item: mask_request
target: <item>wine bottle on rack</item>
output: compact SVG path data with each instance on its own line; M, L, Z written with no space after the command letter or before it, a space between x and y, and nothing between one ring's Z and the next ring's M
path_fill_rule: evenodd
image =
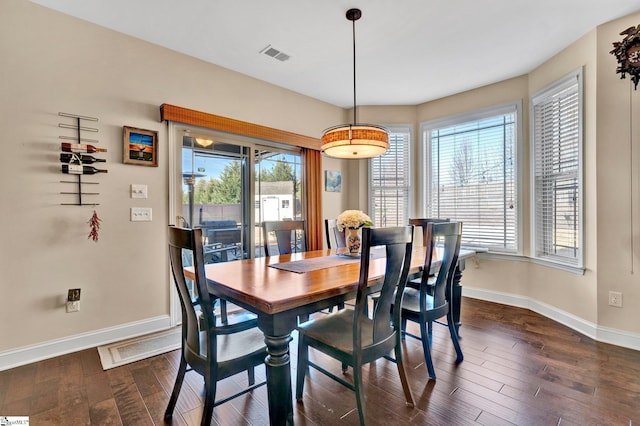
M65 152L91 153L98 152L107 152L107 148L99 148L92 145L86 144L73 143L61 142L61 150Z
M95 168L96 167L77 164L62 164L62 173L69 174L84 174L91 175L99 173L106 173L109 171Z
M60 162L65 163L69 163L73 162L77 164L78 160L83 164L91 164L95 162L106 162L106 159L102 159L96 158L94 156L82 154L82 155L75 154L69 153L60 153Z

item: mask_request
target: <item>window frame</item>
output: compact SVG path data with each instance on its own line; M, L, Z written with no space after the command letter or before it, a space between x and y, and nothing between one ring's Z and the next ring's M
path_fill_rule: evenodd
M582 66L536 92L530 98L529 106L530 124L530 223L531 228L530 249L530 257L538 263L577 273L584 273L585 240L584 211L585 207L584 196L584 92L583 67ZM577 83L578 109L577 128L578 132L577 181L577 194L579 202L579 206L576 217L578 224L577 236L579 240L577 249L578 253L575 258L575 262L564 261L559 257L546 254L538 255L538 230L536 211L536 201L537 197L536 188L536 125L535 106L545 100L572 86Z
M422 187L421 193L424 198L421 203L421 215L429 218L431 209L432 174L430 173L431 157L431 139L430 134L431 130L487 119L501 114L514 113L515 134L514 151L515 161L514 166L516 211L515 215L516 225L514 231L516 240L514 249L489 248L475 245L473 246L462 244L468 247L495 254L511 256L523 256L523 239L523 179L523 127L522 122L523 100L518 100L481 108L437 119L427 121L420 123L420 133L421 137L419 158L427 167L420 168L420 180Z
M407 144L408 148L406 165L407 169L407 177L406 192L407 196L406 211L407 218L406 224L413 211L414 198L411 190L413 179L413 126L406 124L384 125L389 134L395 133L408 134L408 140ZM369 213L375 226L384 226L375 222L375 200L373 180L373 162L375 158L367 160L367 169L369 182L368 187L368 205Z

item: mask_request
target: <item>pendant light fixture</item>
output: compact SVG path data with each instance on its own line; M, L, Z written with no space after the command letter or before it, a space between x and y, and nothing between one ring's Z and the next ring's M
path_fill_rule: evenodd
M202 137L196 137L195 140L196 144L204 148L207 148L213 144L215 142L211 139Z
M377 125L367 124L358 124L356 110L356 55L355 32L355 21L359 19L362 15L361 10L356 8L346 11L346 18L352 22L353 34L353 124L344 124L332 127L324 131L322 138L322 144L321 151L330 157L352 159L370 158L384 154L389 147L388 136L387 130L383 127Z

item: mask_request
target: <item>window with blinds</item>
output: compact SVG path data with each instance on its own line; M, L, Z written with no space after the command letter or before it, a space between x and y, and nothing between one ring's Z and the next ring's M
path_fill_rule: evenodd
M571 266L582 267L582 210L583 206L582 187L582 122L581 69L562 80L533 96L531 104L532 117L533 201L532 212L534 224L534 230L532 256L538 258Z
M427 216L450 219L463 222L462 244L469 246L481 247L500 252L519 252L518 227L519 214L517 168L518 124L519 104L510 104L423 124L422 128L425 141L425 153L428 170L426 174L427 187L426 206Z
M389 128L389 139L390 147L384 155L370 159L369 166L370 183L369 188L369 214L375 226L380 227L402 226L408 224L410 173L410 147L411 135L410 128Z

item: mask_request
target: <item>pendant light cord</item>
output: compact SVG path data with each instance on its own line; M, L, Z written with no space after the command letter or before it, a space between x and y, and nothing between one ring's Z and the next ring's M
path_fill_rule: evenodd
M355 18L352 22L352 26L353 48L353 103L354 107L353 116L353 125L357 124L356 109L356 52L355 29Z

